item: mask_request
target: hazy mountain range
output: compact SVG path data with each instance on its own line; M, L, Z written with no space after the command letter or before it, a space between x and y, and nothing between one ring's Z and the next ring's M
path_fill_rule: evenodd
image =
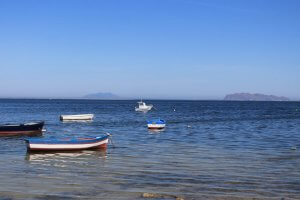
M235 101L289 101L289 98L285 97L281 97L273 95L268 95L256 93L255 94L247 93L237 93L233 94L230 94L225 96L224 100Z
M0 99L84 99L115 100L127 100L140 99L140 97L129 97L119 96L113 93L107 92L100 92L96 93L93 93L89 94L79 97L10 97L0 96ZM253 94L249 93L236 93L232 94L229 94L224 97L223 100L230 101L290 101L290 99L282 96L268 95L256 93ZM180 98L176 97L178 98L161 98L162 99L161 100L165 99L166 100L188 100L190 99L188 98ZM220 98L214 98L208 99L207 98L201 99L202 98L197 99L193 98L189 100L221 100ZM153 99L151 100L159 99L161 99L159 98L144 97L143 99L148 99L146 100ZM299 101L300 99L291 99L294 101Z
M268 95L256 93L253 94L249 93L235 93L233 94L229 94L225 96L224 100L229 101L289 101L290 99L286 97L272 95ZM90 99L109 100L113 100L124 99L124 98L112 93L108 92L100 92L96 93L88 94L82 97L84 99Z

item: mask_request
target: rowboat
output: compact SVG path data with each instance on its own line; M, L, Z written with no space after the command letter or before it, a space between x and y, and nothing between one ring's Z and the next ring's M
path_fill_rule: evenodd
M29 136L42 134L44 123L43 121L39 122L34 122L19 124L8 124L0 125L0 136L18 136L25 135Z
M138 103L138 107L135 107L135 111L146 112L151 110L153 106L154 105L148 104L150 105L146 105L146 103L141 100L142 101L136 102Z
M70 121L83 120L81 121L88 120L92 120L94 116L93 114L79 114L77 115L60 115L60 120L63 121Z
M151 120L147 121L148 130L149 129L161 129L165 128L166 124L165 120L159 119L154 119L156 120Z
M75 138L49 139L38 138L30 139L25 139L28 151L68 151L75 150L96 149L106 149L108 141L109 136L108 134L102 137L84 138Z

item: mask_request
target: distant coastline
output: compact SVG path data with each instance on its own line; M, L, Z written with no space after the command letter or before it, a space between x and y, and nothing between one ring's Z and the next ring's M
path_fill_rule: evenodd
M58 97L52 98L43 98L45 97L40 98L36 97L38 98L32 97L33 98L28 97L20 98L12 98L0 97L0 100L67 100L75 100L94 101L138 101L141 99L137 98L129 98L111 99L95 99L79 98L81 97L75 98L56 98ZM255 101L264 101L262 100L234 100L216 99L175 99L153 98L146 98L142 100L145 101L187 101L220 101L218 102L227 101L250 101L248 102ZM298 99L291 99L293 100L283 101L277 101L280 102L299 102L300 100ZM272 101L270 100L263 100L266 101Z
M292 99L292 100L286 97L281 97L273 95L268 95L256 93L253 94L249 93L235 93L233 94L229 94L227 95L223 98L210 98L212 99L204 98L169 98L159 98L143 97L142 99L146 101L156 101L154 100L160 101L158 100L167 101L296 101L300 101L300 99ZM137 101L140 100L140 97L127 97L121 96L108 92L99 92L97 93L87 94L87 95L76 97L57 97L59 96L51 97L0 97L0 99L5 99L20 100L24 99L25 100L80 100L133 100Z
M224 100L227 101L290 101L290 99L286 97L281 96L269 95L262 94L256 93L253 94L249 93L233 93L235 94L230 94L225 96Z

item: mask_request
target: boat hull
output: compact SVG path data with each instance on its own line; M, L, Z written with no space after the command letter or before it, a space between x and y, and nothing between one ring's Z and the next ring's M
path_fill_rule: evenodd
M76 120L80 121L89 120L93 120L94 115L92 114L83 114L81 115L61 115L60 118L61 121L76 121Z
M139 108L137 107L136 106L135 111L145 112L146 111L150 111L152 108L152 106L148 106L148 107Z
M157 120L151 120L147 121L148 130L149 129L164 129L166 125L166 122L165 121L160 119L155 119Z
M95 139L87 139L74 141L68 140L62 140L44 141L40 139L41 140L26 140L27 146L27 150L30 151L73 151L77 150L96 149L105 149L107 148L108 140L108 136L106 136L101 138Z
M148 129L164 129L166 125L164 124L148 124Z
M9 124L0 126L0 136L23 136L21 135L27 136L31 136L38 135L42 134L42 130L44 125L44 122L39 122L35 123L31 123L15 125L11 125Z

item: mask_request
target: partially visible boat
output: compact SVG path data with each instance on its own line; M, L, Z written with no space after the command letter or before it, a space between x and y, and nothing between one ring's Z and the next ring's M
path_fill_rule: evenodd
M165 120L159 119L154 119L156 120L151 120L147 121L148 130L149 129L161 129L165 128L166 124Z
M41 122L34 122L19 124L6 124L0 125L0 136L21 136L23 135L30 136L42 134L43 127L44 125L44 121L39 121Z
M60 120L63 121L74 121L78 120L85 121L92 120L94 116L93 114L79 114L75 115L60 115Z
M51 139L53 138L47 139L39 138L29 139L25 139L28 151L72 151L76 150L97 149L105 149L107 148L108 140L110 135L108 134L106 135L101 137L81 138L71 138Z
M138 103L138 107L135 107L135 111L146 112L151 110L153 106L154 105L148 104L150 105L146 105L146 103L141 100L142 101L136 102Z

